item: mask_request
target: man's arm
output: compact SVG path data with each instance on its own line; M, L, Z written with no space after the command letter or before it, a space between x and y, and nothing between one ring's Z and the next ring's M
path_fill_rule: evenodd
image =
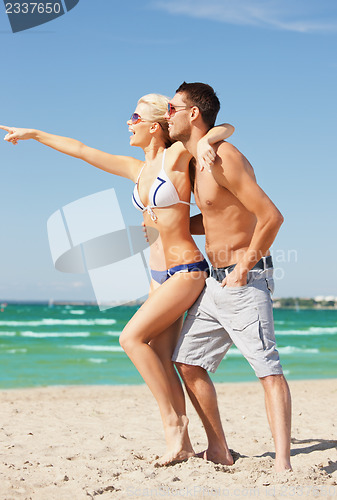
M203 218L201 213L198 214L190 218L190 233L193 235L201 235L205 234L205 232L203 224Z
M214 148L215 144L219 142L227 139L234 133L235 129L231 124L224 123L210 129L198 142L197 149L197 158L198 165L201 171L205 168L209 169L213 165L216 155ZM184 155L191 158L193 156L186 149L184 145L179 140L170 146L171 151L178 155Z
M212 170L213 175L218 184L229 190L244 206L247 210L256 216L257 221L251 242L246 252L242 255L233 272L228 275L225 284L232 286L240 286L246 284L247 276L248 271L267 253L275 238L284 219L282 215L270 199L257 183L252 173L251 167L247 159L233 146L227 143L223 143L219 147L217 152L218 156L215 165Z

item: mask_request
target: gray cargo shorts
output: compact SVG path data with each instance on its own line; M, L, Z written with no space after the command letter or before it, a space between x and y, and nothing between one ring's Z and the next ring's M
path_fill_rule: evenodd
M259 378L283 373L276 346L271 295L274 289L273 274L273 268L252 270L248 274L247 285L236 287L224 287L213 277L207 278L205 287L196 301L189 310L182 329L172 360L184 364L200 366L206 370L214 373L233 342L250 364Z

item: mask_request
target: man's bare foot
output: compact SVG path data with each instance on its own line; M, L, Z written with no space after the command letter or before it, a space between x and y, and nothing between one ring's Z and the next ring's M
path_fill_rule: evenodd
M219 448L217 449L208 449L204 451L197 454L196 456L205 460L211 461L212 462L216 464L228 465L229 466L233 465L234 463L233 457L229 450L223 449L224 448Z
M189 458L195 455L194 451L190 442L187 429L188 425L188 419L185 415L178 418L178 425L169 425L165 426L165 435L168 448L167 452L156 462L159 465L167 465L187 460Z

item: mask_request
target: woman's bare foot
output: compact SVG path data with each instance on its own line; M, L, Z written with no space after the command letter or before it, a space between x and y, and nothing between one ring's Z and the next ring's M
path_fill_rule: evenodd
M188 419L185 415L178 417L178 422L174 425L166 425L164 426L167 445L168 449L166 453L157 461L158 465L167 465L186 460L195 455L195 454L190 441L187 429L188 425Z
M285 459L286 460L277 460L276 458L274 466L274 471L277 472L291 472L292 470L292 468L289 460Z
M197 454L197 457L210 461L216 464L228 465L229 466L234 464L233 456L232 455L229 450L221 447L217 448L209 448L206 450Z

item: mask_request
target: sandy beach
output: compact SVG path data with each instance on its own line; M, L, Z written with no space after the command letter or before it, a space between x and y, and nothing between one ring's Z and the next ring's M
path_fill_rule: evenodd
M167 467L155 467L155 458L164 452L165 446L158 409L152 396L146 386L78 386L7 390L1 390L1 427L0 500L30 499L35 500L78 500L92 498L240 498L337 498L337 379L330 380L296 381L290 383L293 400L292 457L293 472L278 474L273 472L273 444L265 414L262 387L257 383L227 384L217 385L221 413L229 445L234 452L235 464L231 467L214 464L195 457L186 462ZM196 414L189 403L190 434L196 452L202 451L206 444L204 431Z

